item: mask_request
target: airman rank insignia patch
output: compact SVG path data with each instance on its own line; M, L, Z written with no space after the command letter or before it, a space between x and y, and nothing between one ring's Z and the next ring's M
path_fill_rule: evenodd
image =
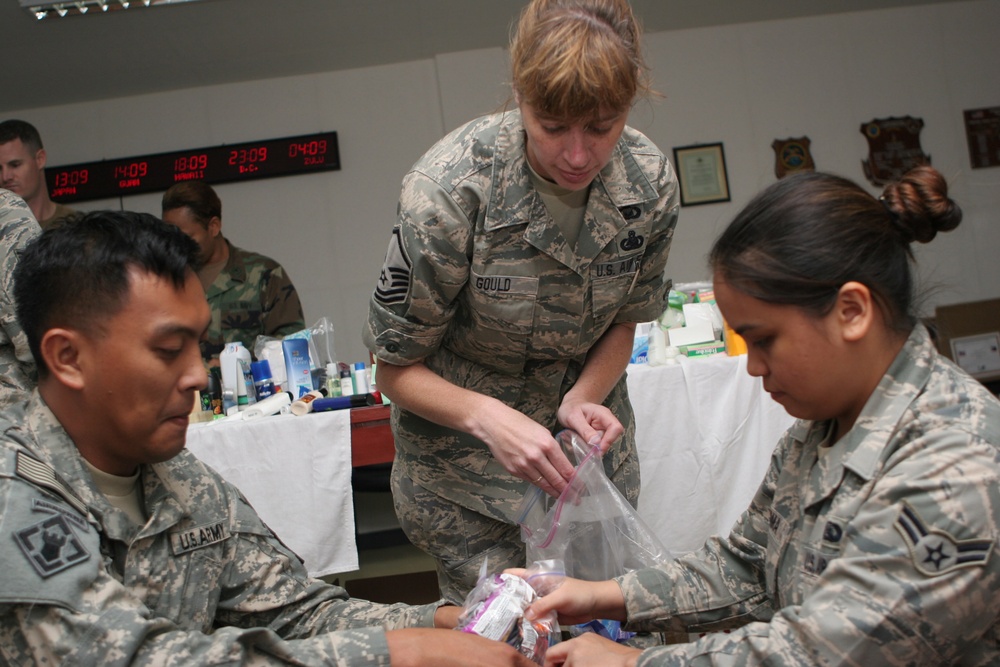
M375 300L384 305L392 305L406 302L410 287L412 264L403 246L400 229L397 225L393 230L389 245L384 262L374 294Z
M177 556L221 542L229 538L229 532L223 521L171 532L169 537L173 554Z
M39 574L46 578L89 559L90 554L71 528L64 515L60 514L46 519L36 524L15 533L14 537L17 544Z
M923 574L929 576L943 574L964 567L982 566L986 564L992 551L993 541L985 539L960 541L943 531L928 527L915 511L908 504L904 503L894 525L908 546L915 568Z

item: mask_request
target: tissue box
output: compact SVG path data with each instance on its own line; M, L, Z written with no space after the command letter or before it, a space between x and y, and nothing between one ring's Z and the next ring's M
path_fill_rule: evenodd
M715 335L712 320L712 304L702 303L695 304L684 304L683 309L685 321L685 326L668 330L669 344L678 348L685 346L714 341Z

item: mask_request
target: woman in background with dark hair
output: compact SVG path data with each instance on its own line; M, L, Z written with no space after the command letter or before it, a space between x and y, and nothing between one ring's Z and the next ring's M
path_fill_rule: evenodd
M710 255L717 301L728 322L749 344L748 372L762 378L764 388L798 420L779 442L762 486L728 537L713 537L698 552L603 583L571 580L532 606L531 615L557 609L564 623L602 617L627 621L630 629L667 628L691 632L730 630L689 643L638 651L587 635L551 648L545 664L586 665L989 665L1000 663L1000 555L994 553L1000 527L1000 403L986 389L938 353L914 312L910 246L958 226L962 212L947 196L945 180L931 167L918 167L876 199L850 181L826 174L790 176L759 193L717 240Z

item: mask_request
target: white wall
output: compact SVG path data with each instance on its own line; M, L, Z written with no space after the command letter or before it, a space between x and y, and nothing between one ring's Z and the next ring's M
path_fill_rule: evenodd
M952 194L967 213L961 227L917 251L922 275L939 287L928 306L1000 296L1000 168L971 170L961 111L1000 104L1000 45L995 33L1000 21L1000 3L993 0L962 2L649 34L645 46L655 86L665 97L637 106L630 123L650 136L670 156L673 146L722 141L725 148L732 202L683 208L667 273L677 281L706 279L705 258L712 240L755 192L775 180L772 140L808 135L818 169L842 174L866 185L860 162L869 150L859 126L875 118L910 115L924 119L921 146L951 183ZM368 358L359 334L394 219L399 183L407 168L444 132L466 120L499 107L507 97L505 50L488 49L441 55L432 60L11 112L5 116L29 119L42 131L51 165L65 164L332 130L339 132L341 171L216 186L223 201L225 234L236 244L271 255L287 268L300 292L309 323L325 315L335 323L338 356L345 362ZM78 209L121 207L159 214L159 193L77 204Z

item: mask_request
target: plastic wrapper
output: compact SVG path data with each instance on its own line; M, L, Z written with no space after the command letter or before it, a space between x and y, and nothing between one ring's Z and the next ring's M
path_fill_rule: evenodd
M485 563L478 584L467 596L456 629L465 632L510 644L522 654L537 664L543 664L547 648L558 640L559 626L555 612L530 621L524 617L524 610L540 596L554 589L565 578L559 563L550 562L533 564L528 570L525 578L507 574L485 574Z

